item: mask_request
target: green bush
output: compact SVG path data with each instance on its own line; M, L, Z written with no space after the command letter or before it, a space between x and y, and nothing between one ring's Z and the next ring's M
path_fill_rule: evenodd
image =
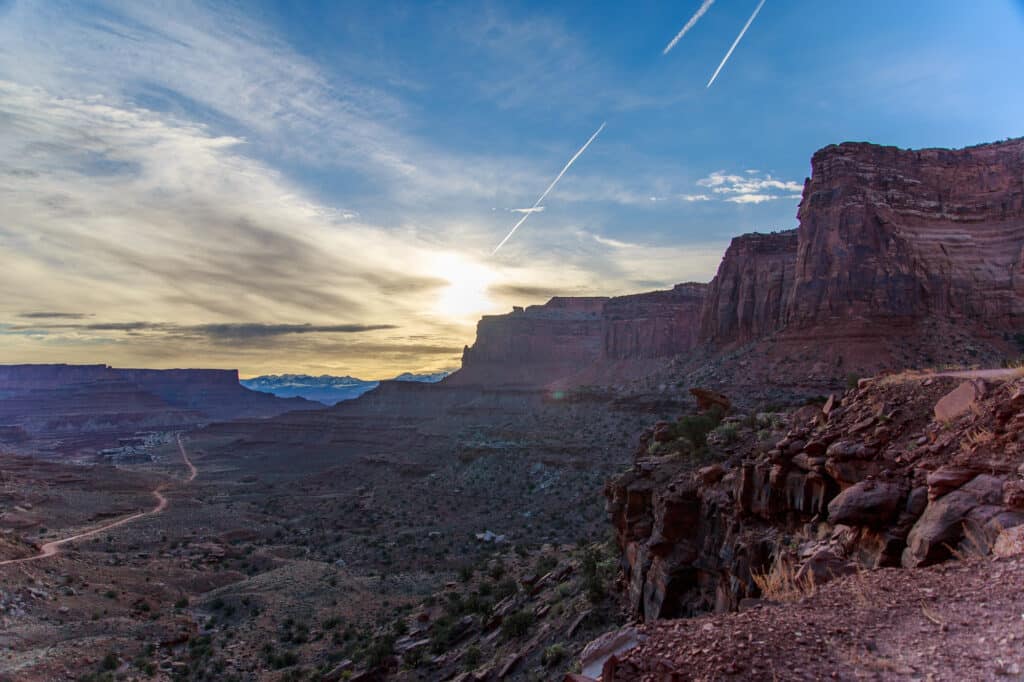
M501 628L502 634L506 639L514 639L519 638L527 634L535 619L533 612L528 610L521 610L508 616L503 620Z
M546 667L552 667L556 666L566 658L567 652L564 646L560 644L553 644L545 649L542 655L541 662Z
M715 431L720 437L725 444L733 444L738 438L738 431L736 426L732 424L725 424L717 427Z
M723 416L720 409L713 409L697 415L685 415L679 418L675 425L675 433L677 437L687 439L696 451L705 448L708 434L717 427Z
M468 648L463 656L463 662L468 670L476 667L480 662L482 658L482 653L478 646L473 645Z

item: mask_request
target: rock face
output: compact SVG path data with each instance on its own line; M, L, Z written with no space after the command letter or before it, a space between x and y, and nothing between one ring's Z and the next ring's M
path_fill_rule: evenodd
M699 318L707 289L706 285L688 283L675 286L672 290L612 298L607 301L602 312L604 323L603 359L612 360L628 360L640 358L658 358L674 355L695 347L699 341Z
M444 381L451 385L488 384L547 384L593 368L624 362L649 360L671 356L692 348L698 343L699 319L706 286L699 284L681 284L670 290L612 298L597 297L583 298L556 297L543 305L515 309L511 314L484 316L478 324L476 342L464 350L462 369Z
M903 150L893 147L848 143L819 150L812 158L812 176L805 188L799 211L799 241L794 285L782 319L785 324L799 327L817 325L828 319L860 317L876 320L914 320L928 315L982 321L999 329L1019 329L1024 306L1024 139L955 150Z
M579 374L583 369L680 355L699 347L711 353L753 346L771 362L783 357L794 365L773 370L771 374L826 373L838 378L895 367L930 366L958 360L995 361L1024 349L1024 306L1024 138L956 150L907 150L862 143L834 144L815 153L798 212L798 229L768 234L749 234L733 239L711 284L680 284L672 290L614 298L559 298L506 315L485 317L479 324L476 343L464 353L463 369L452 382L545 383ZM592 381L595 373L583 374L579 381Z
M745 343L768 335L779 330L793 290L798 243L798 230L790 230L768 234L749 234L734 238L727 250L715 278L710 283L701 321L701 340L713 344Z
M784 431L775 426L746 427L739 417L728 426L739 441L718 455L724 464L701 466L657 436L658 426L643 435L633 468L606 484L607 507L621 549L626 591L634 615L647 620L688 616L702 612L736 610L744 599L764 595L756 577L776 572L781 564L792 569L778 573L782 583L812 575L816 584L863 567L920 566L945 560L955 553L986 553L1004 530L1024 525L1024 406L1017 400L1024 378L986 387L974 408L942 423L934 419L934 405L960 383L956 378L917 380L865 382L825 410L801 408L790 415ZM754 421L778 424L777 415Z

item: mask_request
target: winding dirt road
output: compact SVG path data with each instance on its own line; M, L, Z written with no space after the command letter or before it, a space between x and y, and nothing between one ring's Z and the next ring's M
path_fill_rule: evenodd
M162 492L169 484L165 483L158 486L151 492L158 502L152 509L127 516L99 527L64 538L45 543L38 554L32 556L0 561L0 566L24 563L46 558L57 554L62 546L127 524L148 516L162 513L168 505L168 501ZM176 437L177 444L183 460L189 470L189 475L185 482L188 483L194 480L199 473L189 458L179 433Z

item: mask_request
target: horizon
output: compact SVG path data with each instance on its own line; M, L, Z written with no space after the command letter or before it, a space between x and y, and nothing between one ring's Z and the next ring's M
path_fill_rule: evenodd
M0 0L0 116L9 122L0 133L0 188L7 206L0 222L0 358L6 364L93 364L145 368L237 368L242 378L271 374L390 376L455 369L480 317L540 303L559 295L616 296L711 279L732 236L791 229L812 153L828 145L857 140L903 148L961 148L1024 136L1024 94L1006 88L1023 59L1024 2L996 0L972 5L868 2L850 6L792 6L768 0L750 22L757 2L715 2L690 26L698 1L625 8L614 5L464 4L427 8L414 4L257 3L246 7L190 2L166 10L142 3L42 4Z

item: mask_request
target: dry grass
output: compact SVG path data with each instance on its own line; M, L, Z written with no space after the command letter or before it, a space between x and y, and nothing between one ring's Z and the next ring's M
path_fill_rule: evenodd
M995 438L993 431L985 427L979 427L965 434L965 441L971 446L975 448L992 442Z
M972 559L988 559L992 554L995 540L1003 529L997 522L993 535L990 534L972 524L965 522L962 524L964 535L964 540L961 544L959 549L946 544L945 546L957 560L964 561Z
M752 578L761 592L763 598L778 602L796 601L813 594L816 588L812 573L805 578L798 578L797 573L792 564L787 558L777 558L770 570L762 573L752 572Z

